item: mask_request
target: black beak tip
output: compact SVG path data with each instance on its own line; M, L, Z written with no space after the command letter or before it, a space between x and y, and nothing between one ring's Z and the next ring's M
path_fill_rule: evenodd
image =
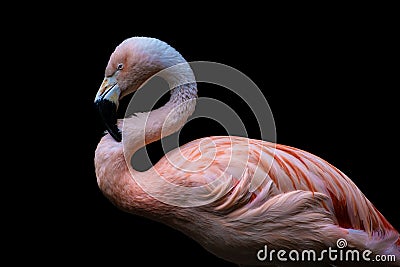
M108 129L108 131L113 138L118 142L121 142L122 140L122 134L118 127L115 125L113 125L115 129Z
M122 140L122 134L120 130L118 128L116 124L117 124L117 105L114 103L106 99L102 99L100 100L96 100L94 104L98 111L109 133L117 142L121 142Z

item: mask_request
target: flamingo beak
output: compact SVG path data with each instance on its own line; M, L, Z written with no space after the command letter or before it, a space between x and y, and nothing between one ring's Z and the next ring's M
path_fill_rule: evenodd
M122 138L121 132L117 126L117 110L121 93L121 91L115 78L116 77L110 76L112 77L105 77L96 95L94 103L97 108L100 115L109 133L117 142L121 142Z

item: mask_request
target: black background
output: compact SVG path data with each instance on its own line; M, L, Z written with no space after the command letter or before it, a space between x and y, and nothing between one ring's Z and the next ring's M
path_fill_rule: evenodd
M108 59L117 44L126 38L134 36L156 37L172 45L189 61L214 61L236 68L253 80L263 92L274 114L277 134L277 142L306 150L325 159L347 174L395 227L399 230L397 172L398 160L397 100L395 96L393 57L395 53L394 36L389 27L392 22L372 17L358 18L339 16L295 19L290 21L285 18L273 20L259 16L253 22L237 16L209 21L206 12L199 17L167 17L152 23L142 17L120 22L117 16L105 16L91 20L82 14L75 25L56 25L57 33L48 43L64 48L52 53L60 70L56 75L63 100L53 107L53 111L66 112L62 126L53 130L55 138L52 143L57 150L61 147L66 158L53 164L56 175L46 184L53 189L41 197L40 209L51 218L45 220L35 232L36 240L49 236L37 257L42 260L51 254L61 261L98 263L109 262L118 267L123 261L135 266L140 262L171 264L175 266L187 266L189 260L204 266L235 266L210 254L188 237L161 224L117 210L102 194L97 186L94 170L94 152L104 128L93 106L93 100L102 80ZM242 117L251 138L259 138L258 126L245 109L225 91L211 90L199 85L199 96L215 97L233 107ZM187 141L204 136L225 134L224 130L213 122L200 120L184 128L182 140ZM156 161L163 153L155 143L150 148L152 160ZM194 24L196 19L202 19L204 23Z

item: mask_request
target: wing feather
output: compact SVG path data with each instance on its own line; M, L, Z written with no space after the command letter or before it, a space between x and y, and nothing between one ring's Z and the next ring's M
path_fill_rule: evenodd
M333 215L335 221L340 227L358 230L363 230L370 235L384 235L394 230L394 228L345 174L331 164L317 156L300 149L259 140L228 136L206 137L209 142L200 149L201 139L193 141L181 147L179 151L183 156L177 157L175 151L169 156L170 160L176 158L179 166L184 166L171 176L170 180L177 179L179 184L190 184L190 179L197 179L197 184L209 182L216 177L216 168L221 172L226 172L232 181L226 181L227 188L217 187L210 192L210 196L221 194L221 190L228 192L225 196L214 203L215 212L242 214L243 210L260 208L272 198L279 194L300 190L315 193L321 193L327 196L323 201L322 206ZM164 166L166 160L162 160L157 164L160 169L171 169ZM184 168L199 171L195 173L184 173ZM188 164L192 167L184 167ZM171 175L165 172L166 176Z

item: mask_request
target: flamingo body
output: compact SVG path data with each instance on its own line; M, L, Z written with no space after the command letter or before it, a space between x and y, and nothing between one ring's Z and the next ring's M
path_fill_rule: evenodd
M269 250L281 250L310 249L321 251L329 247L335 248L337 240L342 238L347 241L347 248L361 250L371 250L373 255L396 255L394 266L400 266L400 235L394 228L345 174L321 158L305 151L288 146L236 136L213 136L195 140L167 153L156 165L144 172L135 171L128 163L130 157L143 145L161 138L160 121L169 129L168 135L177 130L193 111L197 91L192 84L173 92L169 103L157 110L118 121L118 128L123 129L122 142L118 142L108 133L102 138L95 152L95 166L99 186L106 197L122 210L158 221L181 231L195 240L212 253L224 259L244 266L283 265L282 262L261 262L255 254L267 244ZM161 178L169 183L190 188L201 188L206 197L213 200L203 205L194 205L183 207L166 203L146 192L134 177L154 183L155 191L160 197L183 198L156 181ZM107 68L115 66L117 59L132 56L124 50L145 52L150 46L152 51L167 44L151 39L142 46L143 38L139 42L134 38L128 40L129 46L120 45L113 54ZM145 80L141 71L147 67L141 60L142 67L135 65L135 73L129 73L132 80ZM118 89L118 94L125 95L134 90L127 88ZM99 91L98 98L105 92L109 94L106 87ZM166 119L171 112L175 112L171 122ZM186 198L196 198L194 194L182 196ZM137 136L148 137L139 142ZM169 54L168 63L173 58ZM220 182L210 186L215 180ZM158 57L157 64L163 61ZM110 77L113 72L107 69ZM182 62L180 54L177 61Z
M346 238L349 248L366 249L373 248L375 253L384 255L398 253L399 234L347 176L329 163L311 153L291 147L258 140L228 136L214 136L192 141L168 153L167 157L163 157L147 175L149 179L157 174L171 182L187 186L198 186L207 183L225 173L232 182L226 183L230 192L217 201L206 206L182 209L166 205L146 196L139 186L133 182L125 162L122 146L105 137L96 151L96 163L100 187L110 200L125 211L146 216L170 225L189 235L211 252L229 261L245 264L258 264L254 253L267 244L270 249L314 249L319 251L329 246L334 247L338 239ZM101 170L117 168L126 170L122 175L111 175L116 179L101 180L108 176ZM102 157L111 151L110 146L114 146L115 159L111 161ZM193 175L182 170L194 168L203 170ZM262 179L262 184L256 188L252 188L251 181ZM201 150L214 151L211 153L201 153ZM241 162L247 162L244 169ZM231 156L238 151L240 155ZM138 199L142 194L146 197ZM219 193L210 191L213 195Z

